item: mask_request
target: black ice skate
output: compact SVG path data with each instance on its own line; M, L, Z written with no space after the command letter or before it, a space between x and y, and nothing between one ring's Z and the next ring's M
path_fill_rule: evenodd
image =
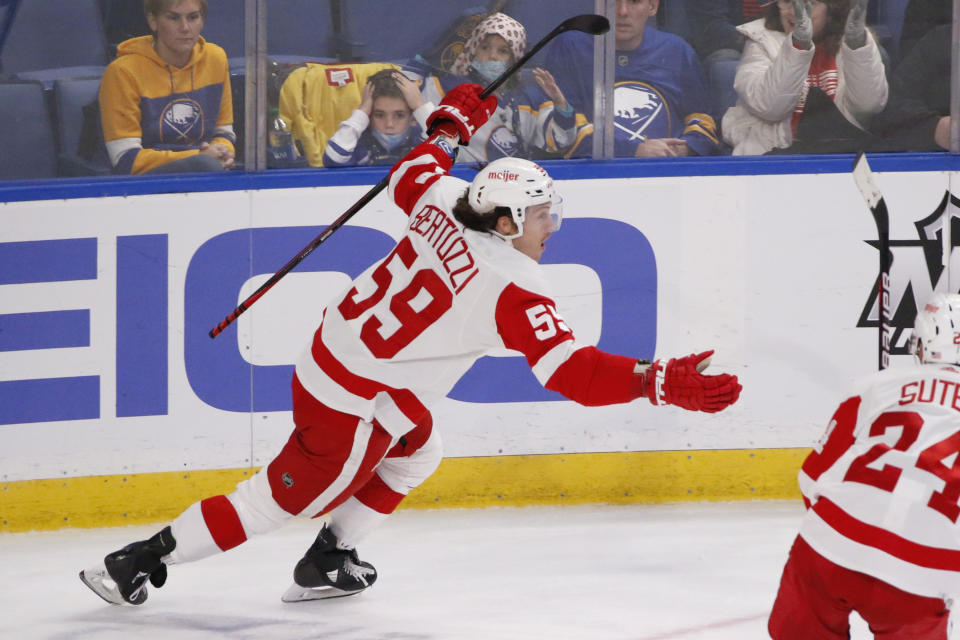
M377 577L377 572L371 564L359 560L356 550L337 549L337 537L324 525L314 542L296 566L294 572L294 583L283 595L281 599L285 602L293 602L340 597L356 594L372 585Z
M169 525L148 540L135 542L107 555L101 565L80 572L79 577L94 592L109 603L120 605L126 603L139 605L147 600L146 580L149 578L152 585L158 588L166 581L167 569L161 558L174 550L176 544Z

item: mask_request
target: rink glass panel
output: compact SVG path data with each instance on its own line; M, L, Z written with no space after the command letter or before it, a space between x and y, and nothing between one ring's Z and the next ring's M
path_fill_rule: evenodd
M226 49L230 65L238 173L268 170L268 135L270 109L279 108L281 89L294 71L316 64L330 72L330 84L348 82L357 65L392 63L416 81L449 68L474 25L492 10L502 11L524 23L529 48L569 16L585 13L602 13L615 20L614 0L456 0L440 3L424 0L399 3L356 0L211 0L202 36ZM96 12L76 9L85 2L69 3L77 17L63 9L45 19L24 3L9 2L0 7L0 53L6 84L39 83L39 92L20 87L11 102L25 108L8 110L5 138L18 161L0 165L0 181L81 177L106 182L129 180L129 176L112 176L108 165L77 153L83 137L89 134L90 114L82 111L96 96L95 82L123 39L148 33L139 3L95 2ZM607 105L606 110L582 121L593 125L593 132L572 150L526 152L528 156L547 163L569 157L603 159L615 155L606 137L616 128L633 126L614 116L614 88L611 81L617 61L603 38L593 38L596 48L572 81L593 89L594 104L571 105L581 114L592 114L595 105ZM900 61L899 36L903 29L903 3L892 0L871 0L867 22L880 45L889 71ZM693 42L695 26L688 16L689 0L661 0L657 15L650 20L660 29ZM703 59L704 85L710 97L710 112L718 126L731 98L731 74L721 79ZM532 59L516 80L534 84L531 69L550 64L554 42ZM102 56L71 52L72 33L81 33L102 47ZM725 171L713 164L725 162L726 149L691 171L699 176ZM339 118L314 116L312 125L329 137L339 125ZM320 172L324 167L300 161L273 170L307 169ZM49 62L23 49L44 43ZM339 113L350 113L355 96L339 106ZM649 101L627 105L637 115ZM52 17L65 28L51 29ZM627 107L615 107L622 116ZM343 177L346 183L360 178Z

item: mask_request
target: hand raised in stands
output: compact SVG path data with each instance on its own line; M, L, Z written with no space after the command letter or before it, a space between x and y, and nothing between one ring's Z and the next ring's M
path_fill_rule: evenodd
M851 0L850 7L844 29L843 41L850 49L858 49L864 46L867 40L866 33L866 17L868 0Z
M399 71L392 74L396 81L397 86L401 92L406 103L413 112L425 103L421 93L418 84Z
M556 109L560 111L568 111L568 103L562 91L559 87L551 73L545 69L537 67L531 71L537 83L541 88L553 102Z
M362 91L360 104L357 108L365 113L368 117L371 115L373 106L373 83L367 81Z
M800 49L809 50L813 45L813 29L808 0L792 0L794 12L792 36L793 43Z

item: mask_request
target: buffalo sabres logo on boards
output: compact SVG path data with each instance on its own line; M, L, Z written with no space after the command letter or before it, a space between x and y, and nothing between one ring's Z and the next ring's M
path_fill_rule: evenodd
M204 137L204 128L203 111L198 102L188 98L182 98L171 102L166 106L160 118L161 138L165 143L182 144L194 144Z
M960 204L960 199L947 191L936 208L922 219L914 222L918 240L904 240L890 239L890 249L894 257L890 273L891 329L892 333L890 354L895 355L909 355L909 337L919 305L929 298L934 291L947 291L947 272L943 265L943 226L945 209L950 208L951 255L954 247L960 246L960 218L956 217L956 211ZM878 323L878 283L875 279L857 323L858 328L876 328ZM952 276L950 280L953 290L957 291L960 280L960 258L952 260ZM878 249L878 240L867 240L867 244Z
M501 125L494 128L489 137L486 146L486 156L488 160L496 159L501 157L517 155L519 143L517 136L509 129L505 126Z
M623 134L627 134L630 141L639 143L650 137L664 137L670 133L669 110L662 95L653 88L645 83L634 81L618 82L614 90L614 126Z

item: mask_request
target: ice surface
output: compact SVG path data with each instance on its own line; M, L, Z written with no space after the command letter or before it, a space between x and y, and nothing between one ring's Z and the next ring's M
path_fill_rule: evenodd
M162 525L86 530L0 534L0 574L4 585L0 608L0 638L183 640L222 638L269 640L328 638L339 640L445 640L458 639L747 640L768 638L764 628L786 556L802 516L801 501L759 501L654 505L541 507L462 510L400 510L359 547L360 557L376 565L379 581L367 592L342 599L286 604L279 597L290 584L293 566L315 537L319 521L296 520L277 532L251 540L230 552L198 562L171 567L168 582L161 590L151 588L149 600L140 607L108 605L81 583L76 574L106 553L156 532ZM855 628L853 638L869 638L861 621Z

